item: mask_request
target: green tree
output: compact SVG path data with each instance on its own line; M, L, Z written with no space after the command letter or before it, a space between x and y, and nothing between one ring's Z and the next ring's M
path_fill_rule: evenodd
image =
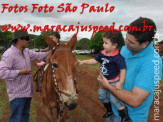
M76 45L76 49L79 50L85 49L89 49L90 40L87 38L83 38L79 40Z
M35 48L43 48L47 47L47 44L44 38L43 33L42 33L34 40L35 42Z
M1 46L5 46L7 49L9 46L10 41L13 37L13 33L10 31L6 31L2 32L0 29L0 44Z
M102 47L103 43L102 34L101 36L102 32L103 31L98 31L100 32L96 32L92 38L91 38L89 46L90 49L94 49L94 53L97 53L103 49L103 45Z
M48 46L44 38L43 33L42 31L41 34L35 38L36 39L31 40L31 42L30 46L34 45L33 48L44 48ZM44 32L48 35L52 34L51 33L51 31Z
M38 36L34 35L30 35L31 41L30 39L29 48L46 48L48 46L44 38L43 33L42 31L41 34ZM51 31L47 31L45 32L47 35L51 35ZM60 33L60 32L59 31L59 33ZM32 37L33 38L31 38L31 37Z
M33 34L29 34L30 40L28 47L31 48L35 48L35 41L38 36Z

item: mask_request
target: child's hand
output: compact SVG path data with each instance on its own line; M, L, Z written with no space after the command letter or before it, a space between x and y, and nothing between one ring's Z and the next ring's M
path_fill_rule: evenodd
M115 86L116 86L117 89L121 89L122 88L122 84L119 82L117 82Z
M78 64L80 65L84 64L84 61L78 60Z

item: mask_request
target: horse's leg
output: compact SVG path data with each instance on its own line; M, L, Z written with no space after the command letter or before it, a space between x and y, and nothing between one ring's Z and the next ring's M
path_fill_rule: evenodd
M50 122L54 122L53 113L52 114L52 109L49 102L45 91L43 90L42 89L41 94L43 102L43 109L45 114L49 121Z
M47 100L43 100L43 108L45 115L46 115L49 122L54 122L54 117L53 116L52 109L49 104Z

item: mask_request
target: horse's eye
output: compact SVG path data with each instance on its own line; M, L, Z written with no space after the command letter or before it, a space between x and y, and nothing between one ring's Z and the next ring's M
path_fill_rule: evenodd
M54 68L58 68L58 65L55 63L53 64Z

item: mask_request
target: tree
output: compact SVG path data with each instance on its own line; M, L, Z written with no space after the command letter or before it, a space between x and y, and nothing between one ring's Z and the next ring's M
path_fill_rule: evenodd
M44 38L43 33L42 31L41 34L39 36L33 35L29 35L33 37L30 42L29 44L29 48L46 48L48 46ZM47 31L45 32L47 35L51 35L51 32L53 31ZM59 30L58 33L60 33ZM30 38L31 38L31 37L30 36Z
M90 40L87 38L83 38L79 40L76 45L76 49L78 50L85 49L85 50L89 49Z
M9 46L10 41L13 37L13 33L10 31L6 31L2 32L0 29L0 44L1 46L5 46L7 49Z
M102 34L101 36L102 32L103 31L98 31L100 32L96 32L95 35L91 38L89 46L90 49L94 49L95 52L93 53L97 53L103 49L103 45L102 47L103 43Z
M36 42L34 42L35 44L34 43L35 47L40 48L44 48L48 46L45 40L42 32L41 33L34 41Z
M30 41L32 42L29 44L30 48L33 48L31 47L36 48L44 48L48 46L44 38L43 33L42 31L41 34L38 36L36 36L38 37ZM45 32L47 35L51 35L51 31L47 31Z

